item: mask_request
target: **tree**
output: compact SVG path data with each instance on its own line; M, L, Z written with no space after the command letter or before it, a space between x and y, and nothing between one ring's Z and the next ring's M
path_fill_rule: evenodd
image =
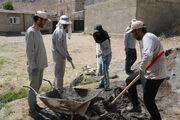
M4 2L3 5L3 9L8 10L14 10L13 6L11 2L7 1L8 2Z

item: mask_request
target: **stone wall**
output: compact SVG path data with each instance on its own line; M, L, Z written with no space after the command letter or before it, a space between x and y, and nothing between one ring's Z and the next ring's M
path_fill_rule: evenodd
M169 30L176 21L176 20L180 18L180 0L138 0L137 5L137 19L143 20L146 24L148 26L148 30L155 33L159 33L164 32Z

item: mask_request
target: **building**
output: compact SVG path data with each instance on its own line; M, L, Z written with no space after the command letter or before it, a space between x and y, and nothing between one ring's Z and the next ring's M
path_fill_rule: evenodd
M110 33L121 34L123 33L125 28L129 25L129 21L134 18L139 19L145 22L147 26L149 31L156 33L160 33L168 30L173 24L178 19L180 19L180 0L86 0L85 5L85 32L88 33L92 33L93 28L95 24L102 24L105 29Z
M35 13L34 11L22 11L6 10L0 10L0 27L1 25L0 29L0 33L18 33L25 32L28 28L30 26L33 24L33 17ZM55 26L53 26L53 21L56 17L57 16L53 13L48 13L50 19L52 19L52 21L45 25L43 29L42 28L42 32L52 33L53 30Z
M57 11L58 16L65 15L69 16L73 23L72 24L72 30L75 31L80 31L84 30L84 4L85 0L59 0L58 2L57 9L58 13Z

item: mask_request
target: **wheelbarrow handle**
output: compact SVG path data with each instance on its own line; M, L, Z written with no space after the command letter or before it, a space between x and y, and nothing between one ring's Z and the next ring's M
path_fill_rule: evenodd
M24 86L22 87L28 88L32 90L37 97L37 95L38 93L30 86Z
M47 82L48 82L53 89L55 89L52 84L50 80L44 79L43 80Z

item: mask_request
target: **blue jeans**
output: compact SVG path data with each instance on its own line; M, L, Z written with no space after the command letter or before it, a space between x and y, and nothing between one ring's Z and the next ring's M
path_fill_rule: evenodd
M100 68L99 68L102 73L103 77L101 80L101 84L104 85L104 88L108 88L109 86L109 74L108 69L111 61L112 55L113 54L110 54L106 56L101 56L100 59Z

